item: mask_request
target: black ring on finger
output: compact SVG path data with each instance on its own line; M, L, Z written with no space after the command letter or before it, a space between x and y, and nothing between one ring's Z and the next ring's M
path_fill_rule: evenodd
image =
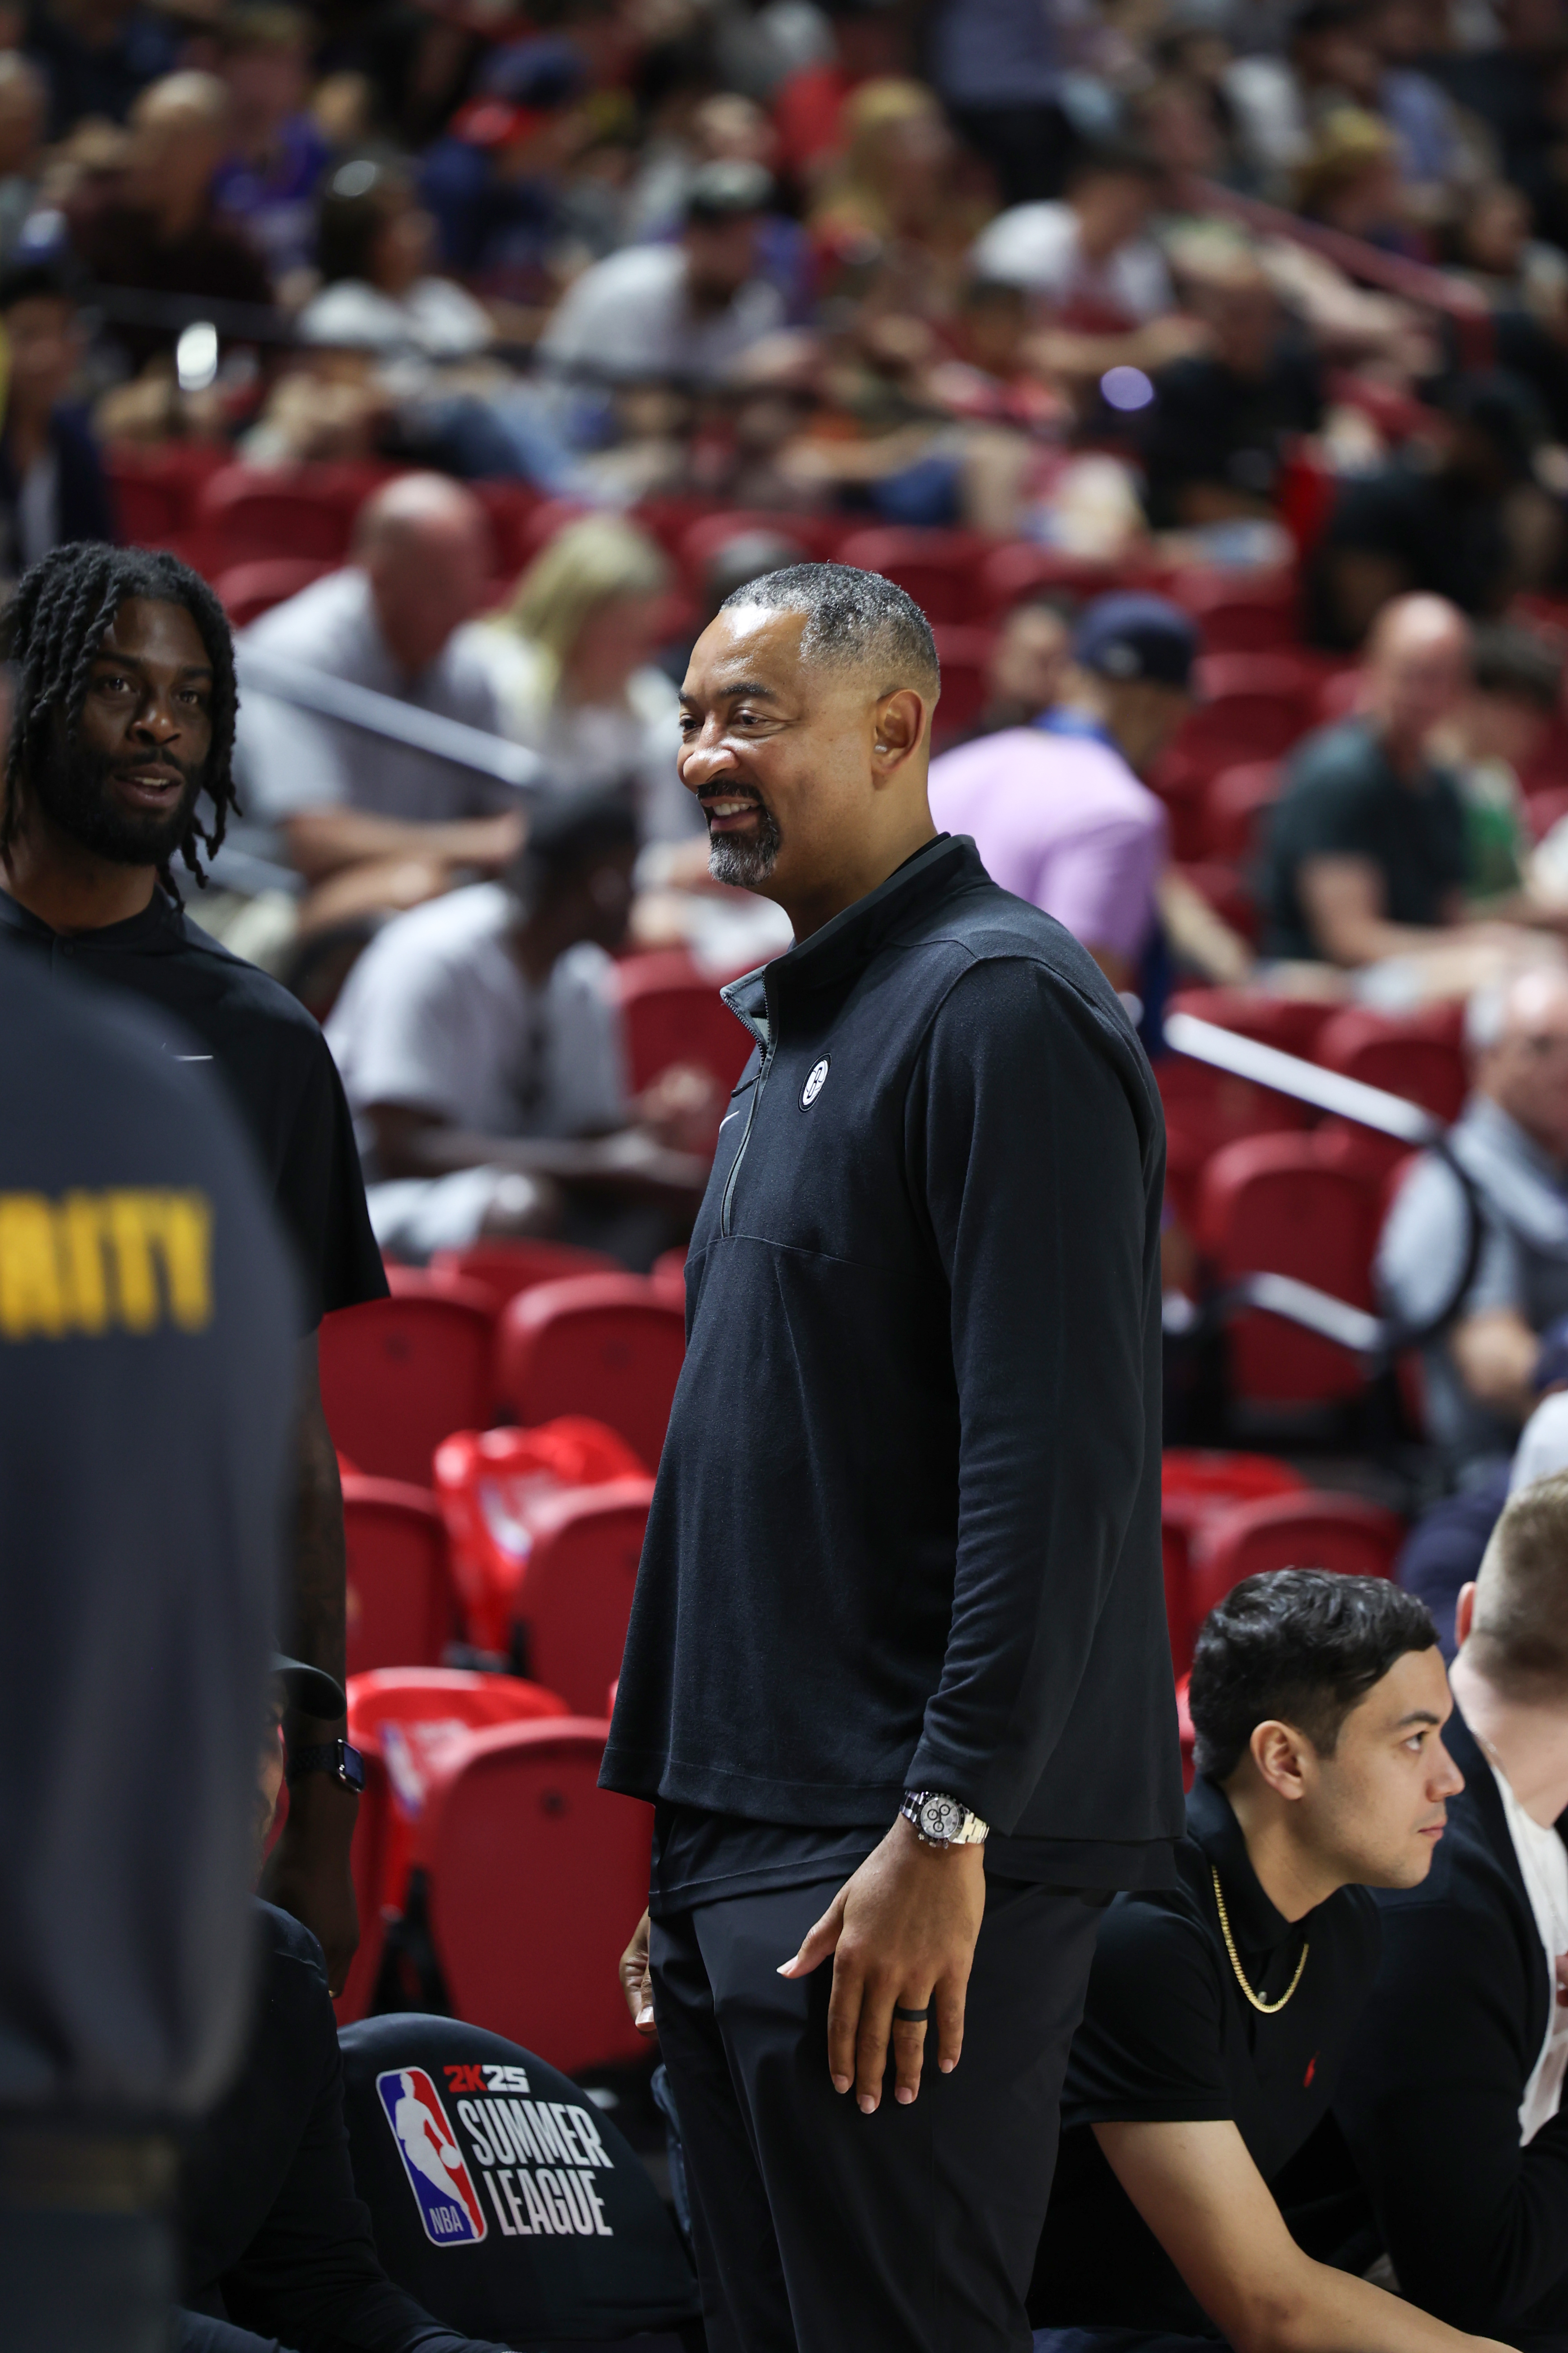
M929 2022L932 2015L933 2005L929 2004L923 2008L916 2009L895 2004L892 2014L895 2021L906 2022Z

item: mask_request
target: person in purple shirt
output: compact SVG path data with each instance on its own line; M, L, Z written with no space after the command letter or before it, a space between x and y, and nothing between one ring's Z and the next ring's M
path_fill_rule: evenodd
M1197 635L1192 621L1173 605L1150 596L1121 594L1100 598L1087 610L1074 638L1071 662L1059 701L1032 726L1010 728L960 746L934 761L931 770L931 811L939 827L973 836L987 871L1001 886L1056 917L1080 941L1119 990L1134 987L1157 928L1156 890L1170 853L1164 806L1139 779L1169 741L1191 705Z

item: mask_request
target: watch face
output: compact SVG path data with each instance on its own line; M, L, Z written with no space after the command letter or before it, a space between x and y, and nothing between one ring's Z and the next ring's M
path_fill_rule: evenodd
M340 1742L340 1757L339 1777L345 1786L356 1792L363 1792L366 1778L363 1761L361 1752L344 1739Z
M950 1842L963 1827L963 1810L951 1798L936 1795L927 1798L921 1809L920 1827L925 1837L936 1842Z

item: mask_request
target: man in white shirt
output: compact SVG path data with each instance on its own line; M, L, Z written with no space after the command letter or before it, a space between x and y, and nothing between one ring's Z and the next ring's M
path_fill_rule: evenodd
M784 301L776 288L757 273L756 235L760 219L773 198L769 174L755 163L721 161L704 166L694 175L688 195L680 243L630 246L593 265L574 281L537 345L541 358L562 373L623 381L668 379L717 386L741 353L784 323Z
M972 252L972 266L978 278L1022 286L1039 298L1060 326L1103 336L1143 327L1174 308L1174 296L1163 255L1147 227L1161 174L1158 164L1134 147L1108 143L1086 151L1069 174L1065 200L1022 204L1000 214L981 234Z
M707 1177L707 1160L690 1147L710 1118L711 1084L674 1073L638 1104L629 1099L609 953L625 935L637 844L636 818L619 795L570 795L538 808L526 849L505 881L472 885L415 910L386 925L353 968L327 1030L356 1123L373 1224L383 1249L413 1260L489 1235L553 1233L609 1247L630 1231L624 1212L642 1209L627 1254L674 1238L662 1230L671 1211L695 1200Z
M517 792L510 786L425 752L247 690L238 725L236 765L253 845L296 868L311 888L315 921L414 902L446 888L459 871L500 872L516 853L522 831ZM499 736L503 731L483 645L463 628L481 603L491 561L487 518L474 495L444 476L412 474L396 479L368 500L356 520L352 562L257 619L239 639L239 653L277 658Z
M1420 1888L1378 1894L1384 1944L1379 1975L1335 2104L1405 2297L1449 2323L1525 2348L1560 2347L1568 2337L1568 2116L1561 2107L1568 2041L1568 1473L1560 1472L1512 1494L1494 1531L1476 1580L1460 1591L1457 1624L1460 1647L1450 1674L1457 1706L1443 1736L1467 1779L1430 1875Z

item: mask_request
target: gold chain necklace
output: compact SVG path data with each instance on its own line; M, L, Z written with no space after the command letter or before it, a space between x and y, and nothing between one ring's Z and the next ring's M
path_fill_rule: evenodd
M1237 1980L1248 2003L1257 2010L1267 2015L1276 2014L1287 2006L1298 1989L1307 1961L1310 1945L1304 1942L1290 1985L1277 2000L1265 2000L1253 1990L1241 1968L1216 1868L1211 1862L1211 1876L1223 1939Z

